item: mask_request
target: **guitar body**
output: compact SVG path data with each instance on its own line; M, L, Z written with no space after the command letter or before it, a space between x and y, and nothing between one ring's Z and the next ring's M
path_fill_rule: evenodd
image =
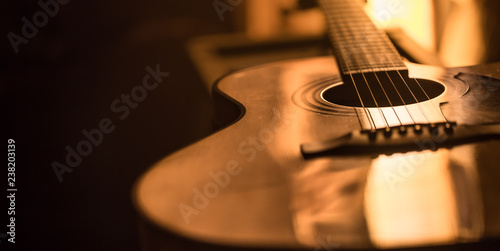
M156 164L139 179L134 190L134 202L145 220L167 233L180 236L186 240L225 247L297 249L381 249L451 245L480 242L500 237L500 169L499 140L485 140L442 148L435 147L448 139L442 136L413 140L419 148L411 151L380 154L357 152L351 155L335 155L305 156L301 148L303 144L339 138L354 131L362 131L365 122L371 119L366 114L378 111L330 103L321 98L323 91L334 85L342 85L338 67L333 57L323 57L270 64L236 72L221 79L216 85L214 97L219 112L218 121L231 122L228 126L208 137L167 157ZM426 114L430 117L439 115L462 126L500 123L500 63L485 66L446 69L406 63L410 77L433 81L445 87L444 92L431 100L407 105L408 114Z

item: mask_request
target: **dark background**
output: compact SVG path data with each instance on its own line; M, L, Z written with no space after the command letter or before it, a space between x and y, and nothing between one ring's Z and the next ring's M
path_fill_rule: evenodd
M7 169L1 168L0 250L8 250L16 246L20 250L138 250L140 246L138 226L139 218L131 200L132 188L138 177L154 163L170 153L209 134L213 129L212 117L213 113L209 94L186 51L186 42L191 38L206 34L235 32L235 19L242 18L232 13L224 13L225 20L221 21L210 0L150 0L94 1L70 0L68 4L59 6L59 12L47 22L28 43L19 45L19 53L15 53L7 37L9 31L21 35L22 17L30 19L41 9L36 0L4 0L0 5L0 94L2 114L1 149L7 149L7 138L16 140L16 243L12 246L2 234L6 232L7 218L6 188ZM103 118L110 118L116 127L112 133L104 135L104 139L72 172L63 175L63 183L59 182L51 166L52 161L65 163L67 145L73 148L86 137L80 131L96 129ZM154 90L149 92L147 98L122 121L109 107L122 93L129 94L132 88L142 83L146 66L157 66L171 74ZM500 7L498 1L485 1L484 10L496 14L484 16L488 54L485 60L491 62L499 59L497 11Z
M22 17L30 19L41 9L35 1L6 0L1 2L0 45L0 98L2 102L2 149L6 149L8 137L16 140L16 244L12 245L1 238L0 249L16 247L20 250L139 250L139 240L137 225L138 217L131 200L131 190L136 179L154 163L166 155L210 133L212 129L212 109L209 95L186 52L185 43L189 38L204 34L233 32L231 17L228 13L222 23L210 0L188 0L178 1L156 0L134 1L89 1L71 0L67 5L60 5L59 11L28 43L19 45L19 53L15 54L7 37L9 31L21 35ZM116 127L112 133L104 135L103 142L70 173L63 174L63 183L59 182L51 166L52 161L65 162L66 146L74 147L85 138L81 131L98 128L99 121L108 116ZM123 93L129 93L132 88L142 83L148 65L153 68L157 65L171 74L154 90L149 92L147 98L121 122L109 105ZM8 225L6 203L1 203L2 226ZM2 173L2 202L5 198L6 169ZM0 227L0 234L6 232L6 228Z

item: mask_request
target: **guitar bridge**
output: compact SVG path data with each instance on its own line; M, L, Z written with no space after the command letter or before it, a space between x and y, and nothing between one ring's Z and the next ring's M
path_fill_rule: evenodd
M410 125L405 125L393 127L389 127L381 128L373 130L362 130L360 134L364 134L368 136L369 140L376 140L379 135L383 135L384 138L393 138L395 133L405 136L411 136L411 134L418 135L422 134L427 130L431 135L435 135L439 134L440 129L447 134L452 134L455 126L456 128L456 122L443 122L441 123L420 124Z
M338 156L369 155L376 156L382 154L389 155L395 153L401 153L413 151L436 150L440 148L449 148L459 145L500 138L500 124L468 125L457 126L456 123L449 123L444 123L394 127L369 131L355 131L334 139L318 142L306 143L301 145L301 151L305 159L316 157L327 156Z

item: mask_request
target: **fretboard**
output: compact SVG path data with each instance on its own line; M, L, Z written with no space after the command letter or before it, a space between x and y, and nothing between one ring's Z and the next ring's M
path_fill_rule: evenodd
M325 13L329 35L335 57L344 76L350 74L365 72L373 72L403 70L407 69L399 54L388 38L386 34L373 24L371 20L363 10L362 3L358 0L317 0Z

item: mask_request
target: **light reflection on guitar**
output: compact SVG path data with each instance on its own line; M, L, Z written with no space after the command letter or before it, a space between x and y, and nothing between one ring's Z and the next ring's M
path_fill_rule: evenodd
M408 63L403 61L383 33L374 27L355 0L321 0L326 15L335 56L275 63L239 71L220 80L214 92L220 121L236 121L222 130L160 161L141 177L134 192L134 200L143 217L166 231L200 242L216 244L219 248L246 247L292 249L344 248L348 249L417 247L477 243L500 236L500 184L499 155L493 151L499 148L500 120L500 64L449 69ZM160 240L159 249L167 247Z

